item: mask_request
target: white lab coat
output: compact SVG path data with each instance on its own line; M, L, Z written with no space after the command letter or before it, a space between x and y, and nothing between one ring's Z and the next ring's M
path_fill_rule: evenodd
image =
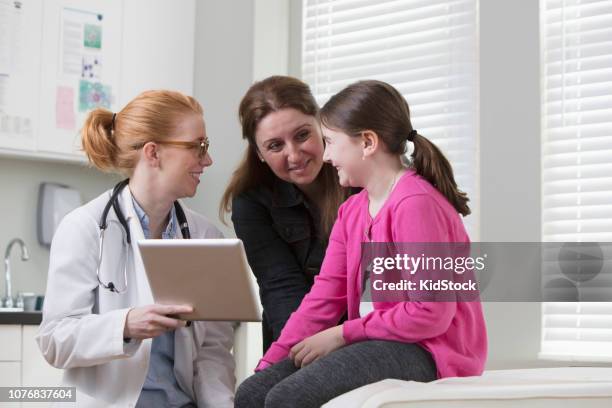
M105 283L112 281L121 289L124 285L123 263L113 263L123 257L127 250L131 251L127 272L128 292L117 294L99 286L96 274L99 245L99 221L104 207L110 197L110 191L68 214L59 225L51 246L48 281L43 313L43 320L36 340L46 360L55 367L65 369L64 384L77 387L77 407L132 407L138 400L148 369L152 340L123 342L123 333L126 316L130 308L154 303L136 242L144 237L141 225L135 212L129 187L125 187L119 198L121 208L129 223L132 246L123 245L118 237L121 233L120 224L114 222L104 240L104 260L110 260L100 271L100 278ZM191 326L175 330L175 376L180 387L201 407L232 407L235 384L234 370L235 365L231 350L233 343L233 328L229 322L194 322ZM192 238L222 238L222 233L202 216L184 207ZM112 208L107 220L118 220Z

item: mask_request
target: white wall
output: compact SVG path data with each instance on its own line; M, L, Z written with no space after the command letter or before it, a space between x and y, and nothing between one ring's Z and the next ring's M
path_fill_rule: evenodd
M528 0L488 0L480 2L480 90L481 206L481 241L486 242L507 242L511 241L540 242L540 133L539 38L538 1ZM487 368L506 368L544 366L550 364L537 359L540 336L540 303L489 303L484 305L489 337L490 352Z
M205 215L222 229L227 236L234 236L232 228L221 224L218 217L218 205L232 172L241 158L245 145L242 140L237 111L239 103L246 89L251 85L253 68L253 20L254 6L252 0L238 2L200 1L196 2L196 27L194 96L203 106L207 132L211 142L210 150L213 161L212 167L206 169L197 196L187 201L190 206Z
M44 182L54 182L67 184L80 190L84 202L93 198L112 186L117 178L97 171L83 165L46 162L31 160L4 158L0 159L0 211L1 216L0 227L0 253L3 257L6 246L12 238L19 237L24 240L30 252L30 260L26 262L21 262L18 248L14 246L11 259L12 268L13 295L20 291L44 294L46 284L49 250L38 244L36 226L36 215L39 183ZM0 292L4 297L4 267L1 273L1 287Z
M261 80L271 75L287 75L289 65L288 53L290 38L288 34L290 23L289 16L290 4L290 0L267 0L264 2L255 2L254 13L253 54L254 59L253 70L253 76L254 80Z

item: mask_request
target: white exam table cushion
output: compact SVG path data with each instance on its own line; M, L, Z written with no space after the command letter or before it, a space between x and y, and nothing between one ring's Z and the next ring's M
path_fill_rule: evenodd
M322 407L329 408L359 407L364 408L386 408L479 407L524 407L578 407L582 408L601 407L612 408L612 367L564 367L562 368L550 368L499 370L486 371L482 376L446 378L429 383L422 383L388 379L359 388L333 399Z

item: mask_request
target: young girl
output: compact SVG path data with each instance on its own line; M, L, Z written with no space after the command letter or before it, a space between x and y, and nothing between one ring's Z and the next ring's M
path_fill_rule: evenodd
M450 165L438 148L412 128L408 104L398 91L388 84L377 81L361 81L349 86L330 99L320 112L326 146L323 158L337 169L341 185L364 187L363 191L349 199L340 207L321 270L310 292L286 324L279 339L269 348L256 369L257 373L245 381L237 391L235 406L296 407L317 407L339 395L359 387L388 378L426 382L442 377L480 375L483 369L487 352L486 331L481 306L479 302L373 302L374 310L360 312L362 290L360 264L362 242L470 242L459 214L465 216L470 213L467 196L457 188ZM415 144L411 164L406 168L402 159L408 142ZM345 311L349 319L341 325L334 325Z

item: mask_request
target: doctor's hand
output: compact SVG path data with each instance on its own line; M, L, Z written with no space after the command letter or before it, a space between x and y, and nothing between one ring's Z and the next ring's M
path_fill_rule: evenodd
M305 339L291 348L289 356L294 362L295 366L301 368L330 353L344 346L345 342L342 333L342 324L320 332Z
M128 312L124 328L124 332L123 337L128 338L141 339L154 338L170 330L173 330L185 326L187 322L167 315L175 315L183 313L190 313L194 310L191 306L183 305L168 305L154 304L133 308Z

